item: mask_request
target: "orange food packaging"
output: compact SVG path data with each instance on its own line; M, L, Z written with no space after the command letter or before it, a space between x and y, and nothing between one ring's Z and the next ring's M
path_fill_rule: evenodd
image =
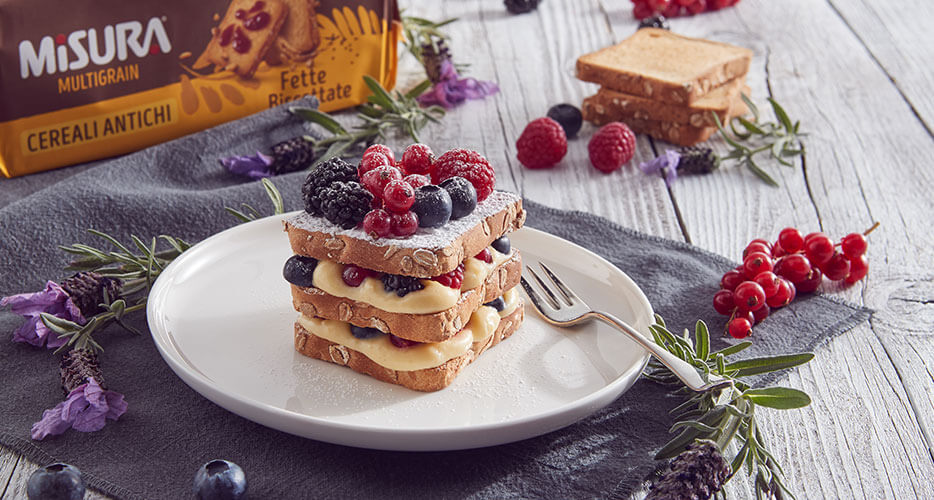
M394 87L400 34L399 13L395 0L169 0L157 2L129 2L121 0L79 0L64 4L54 0L0 0L0 139L0 173L9 178L134 151L310 95L318 98L322 111L332 111L360 104L370 95L362 77L368 74L387 88Z

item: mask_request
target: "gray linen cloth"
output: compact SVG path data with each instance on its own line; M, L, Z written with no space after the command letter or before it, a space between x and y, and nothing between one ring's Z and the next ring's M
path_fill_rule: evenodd
M43 464L57 459L80 467L91 487L119 498L189 498L195 469L213 457L234 460L246 470L251 498L429 498L553 498L626 497L654 467L653 454L669 439L667 411L681 401L656 384L642 379L616 402L573 425L543 436L496 447L453 452L411 453L357 449L300 438L263 427L220 408L190 389L165 365L148 336L139 338L116 327L97 334L106 350L101 363L109 388L125 394L129 412L97 433L68 432L38 442L29 440L31 424L63 398L58 373L58 357L43 349L7 340L22 319L5 309L0 312L0 442ZM260 185L226 173L216 162L219 156L265 150L277 142L309 131L280 107L117 159L0 182L0 296L42 289L46 280L61 281L68 258L56 245L82 242L98 246L102 242L84 232L89 226L115 235L128 243L129 235L170 234L194 242L238 223L222 209L245 201L256 207L270 207ZM708 320L712 331L722 331L723 319L711 308L720 275L735 264L685 244L644 235L590 214L555 210L526 199L529 224L595 251L628 273L645 292L654 307L677 332L699 318ZM809 351L866 318L869 312L819 295L800 298L756 327L755 343L747 355ZM289 209L300 209L302 172L274 178ZM143 314L130 323L147 333Z

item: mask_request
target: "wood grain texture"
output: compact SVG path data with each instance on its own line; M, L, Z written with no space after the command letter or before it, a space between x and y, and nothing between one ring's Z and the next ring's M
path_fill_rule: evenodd
M927 165L934 156L931 126L934 121L933 74L934 45L929 25L934 19L934 8L929 2L844 0L826 2L746 0L734 8L671 22L679 33L731 42L754 49L755 57L747 81L758 104L774 95L808 131L806 157L791 168L765 163L782 187L770 188L746 171L728 167L710 176L683 177L669 189L659 177L645 176L630 166L607 176L590 167L585 144L594 129L587 124L555 170L530 171L517 164L514 144L524 125L558 102L578 103L598 87L574 79L573 66L577 56L623 39L635 29L630 3L616 0L547 1L532 14L508 16L499 0L413 0L405 4L408 13L435 19L459 16L460 21L449 26L455 61L470 62L469 76L496 81L502 90L496 97L463 105L421 138L438 152L456 146L482 150L495 165L500 186L551 206L592 212L646 233L687 241L737 260L745 243L762 235L774 238L782 227L795 226L807 231L823 230L835 238L881 221L883 226L870 237L870 275L866 281L848 289L825 285L826 292L878 310L872 319L822 347L812 363L791 372L782 384L806 390L815 402L801 411L760 411L764 434L787 473L787 482L798 498L930 498L928 479L934 475L931 438L934 427L934 237L930 222L934 173ZM37 465L0 448L0 500L25 497L25 481ZM671 146L639 137L634 164ZM727 488L732 498L753 498L750 482L738 477ZM725 144L715 139L713 146L722 153Z

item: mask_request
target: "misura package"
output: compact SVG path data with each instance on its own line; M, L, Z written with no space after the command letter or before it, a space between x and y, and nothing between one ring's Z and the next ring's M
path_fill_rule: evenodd
M0 0L0 170L6 178L126 153L310 95L317 97L324 112L361 104L369 93L362 76L370 75L388 89L394 85L400 29L398 9L395 0L163 0L154 3L119 0L78 0L66 3L55 0Z

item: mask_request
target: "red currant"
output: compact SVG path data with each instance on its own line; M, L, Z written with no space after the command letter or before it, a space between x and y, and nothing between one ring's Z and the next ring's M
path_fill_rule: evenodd
M778 244L788 253L795 253L803 249L804 245L804 238L797 229L790 227L784 229L779 233Z
M374 209L367 213L363 220L364 231L370 236L375 239L382 237L388 237L392 235L391 226L391 218L389 213L382 209Z
M646 3L636 3L633 8L633 16L637 19L641 20L649 17L653 15L654 13L653 9Z
M417 189L420 187L431 184L430 180L427 176L419 174L411 174L404 177L403 180L413 187L413 189Z
M681 11L681 6L676 3L672 1L662 12L665 17L670 19L679 16Z
M766 298L765 292L760 285L752 281L745 281L737 286L734 292L734 303L740 312L753 311L761 307L765 304Z
M768 271L772 271L773 267L772 261L768 254L760 252L753 252L746 256L743 263L744 269L744 274L747 279L752 279L762 272Z
M828 261L833 256L834 250L832 240L822 233L811 233L806 237L804 246L805 254L810 261L815 265L819 266Z
M492 263L493 259L492 260L492 255L489 248L485 248L474 257L477 259L483 261L487 263Z
M361 178L361 182L365 188L369 191L376 197L381 199L386 185L395 180L401 180L402 176L400 171L394 167L386 165L381 165L365 173Z
M667 8L671 2L671 0L649 0L647 2L652 9L658 12L660 12Z
M753 312L754 318L754 324L757 324L764 320L769 315L771 310L768 305L764 305L764 306L760 308Z
M364 156L368 153L377 152L383 154L390 162L391 167L396 165L394 154L392 150L388 146L381 144L373 144L364 151Z
M415 201L415 189L408 183L402 180L395 180L388 183L383 190L382 197L385 207L395 213L406 213Z
M793 283L797 283L807 278L811 268L811 264L805 256L801 254L790 254L781 258L775 263L774 270L775 274L787 279Z
M404 237L415 233L418 228L418 216L413 212L410 211L402 214L391 214L391 230L393 235L399 237Z
M851 260L857 258L865 253L868 245L865 236L859 233L852 233L845 236L841 239L841 249L844 255Z
M751 240L747 247L756 244L764 245L766 248L771 249L772 244L770 242L765 239L760 238L756 238L756 239Z
M771 308L779 308L785 306L793 300L796 294L795 288L793 284L787 280L782 280L780 286L779 291L774 295L766 299L766 304Z
M773 297L778 291L782 280L777 275L770 271L765 271L755 276L754 281L760 285L765 293L766 297Z
M763 244L760 240L755 242L751 243L744 249L742 256L744 258L751 253L759 252L767 254L771 254L772 250L769 245Z
M771 254L773 259L777 259L789 253L776 241L772 246Z
M733 291L738 285L744 281L744 275L739 271L735 270L731 270L724 274L721 280L721 288L727 290Z
M849 273L845 279L845 283L852 284L864 278L868 273L869 266L868 261L865 255L862 255L850 260L850 266Z
M747 337L750 333L752 328L752 324L747 318L738 317L729 321L727 328L730 335L734 338L741 339Z
M685 6L688 11L691 15L699 14L703 12L707 9L707 4L706 0L694 0L693 2Z
M831 258L827 262L820 266L820 268L827 277L828 279L836 281L837 280L843 279L850 273L850 262L843 253L835 252Z
M395 346L399 348L406 348L415 345L419 344L420 342L410 340L399 337L393 334L389 334L389 338L391 343Z
M812 268L805 279L795 283L796 294L812 293L817 289L822 281L823 276L820 270L816 268Z
M391 160L381 153L373 151L374 152L365 153L362 158L357 170L358 179L362 179L367 172L381 166L392 166Z
M730 315L735 308L733 292L729 290L725 290L721 289L713 295L713 307L719 314L726 315Z
M358 287L365 279L373 274L373 272L369 270L357 266L349 265L344 268L342 275L342 279L345 284L352 287Z

